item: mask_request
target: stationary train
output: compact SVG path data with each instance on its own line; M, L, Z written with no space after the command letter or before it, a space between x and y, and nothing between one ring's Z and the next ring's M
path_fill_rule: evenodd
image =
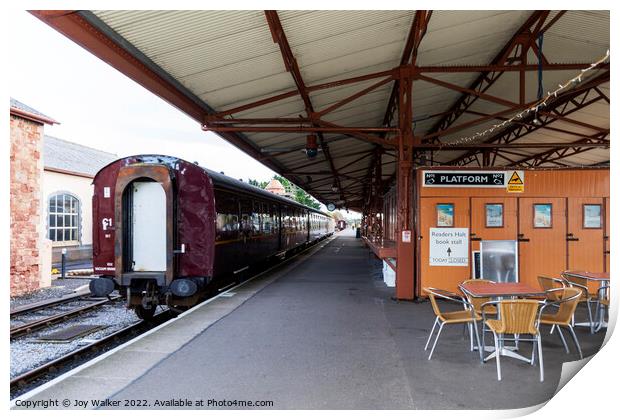
M100 170L94 178L93 213L93 262L95 277L90 284L91 293L104 297L117 288L126 298L128 305L142 318L151 318L159 304L179 311L192 306L246 270L271 258L279 258L325 238L334 232L334 221L329 215L181 159L160 155L137 155L116 160Z

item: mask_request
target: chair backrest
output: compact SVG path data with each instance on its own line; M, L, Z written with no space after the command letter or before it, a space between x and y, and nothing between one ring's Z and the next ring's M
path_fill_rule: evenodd
M557 312L554 316L555 321L566 323L570 321L576 309L579 302L579 298L583 292L578 288L573 287L563 288L559 303L559 308Z
M428 296L431 303L432 308L435 315L439 317L441 316L441 312L439 307L436 301L436 293L434 289L430 288L423 288L423 290Z
M430 287L427 287L422 289L428 296L432 306L434 312L437 317L443 318L443 315L439 306L437 302L436 298L441 298L457 303L466 304L462 297L452 292Z
M563 288L566 287L566 283L562 280L546 276L538 276L538 281L541 288L546 291L553 289ZM552 301L556 301L561 299L561 291L555 291L546 293L547 300Z
M609 306L610 298L609 291L610 293L610 287L611 286L607 285L606 286L602 286L598 288L597 294L599 298L599 300L601 304Z
M517 299L515 300L503 300L498 302L500 317L499 319L502 325L499 332L509 334L529 334L538 335L538 330L536 320L540 302L536 300L524 299Z
M591 295L596 296L596 287L588 282L588 280L582 277L573 275L568 272L563 272L562 277L568 282L570 286L579 288L583 291L585 296Z
M481 306L485 303L491 301L492 299L488 297L474 297L466 293L467 298L473 307L476 312L481 312ZM483 279L470 279L460 283L464 285L467 284L484 284L495 283L494 281ZM488 310L491 308L489 307L484 310Z

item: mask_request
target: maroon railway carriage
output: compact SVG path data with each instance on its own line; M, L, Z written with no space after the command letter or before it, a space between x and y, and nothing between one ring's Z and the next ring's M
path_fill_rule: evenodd
M222 281L272 257L281 256L331 235L334 229L333 218L321 212L178 158L158 155L140 155L120 159L101 169L94 178L93 213L93 262L95 274L101 276L91 281L90 288L93 295L106 295L117 289L126 294L128 306L134 308L139 316L144 318L152 316L158 304L181 309L190 307L222 285Z

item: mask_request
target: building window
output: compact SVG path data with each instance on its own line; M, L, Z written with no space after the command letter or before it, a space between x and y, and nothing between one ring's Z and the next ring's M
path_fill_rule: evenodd
M49 201L48 216L48 238L54 242L79 242L80 212L80 201L74 196L67 193L59 193L50 197Z

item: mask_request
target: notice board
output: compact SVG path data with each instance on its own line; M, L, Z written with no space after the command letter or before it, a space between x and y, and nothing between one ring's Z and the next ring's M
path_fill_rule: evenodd
M429 264L432 266L469 266L469 228L430 228L429 239L429 245L430 249L429 256Z

